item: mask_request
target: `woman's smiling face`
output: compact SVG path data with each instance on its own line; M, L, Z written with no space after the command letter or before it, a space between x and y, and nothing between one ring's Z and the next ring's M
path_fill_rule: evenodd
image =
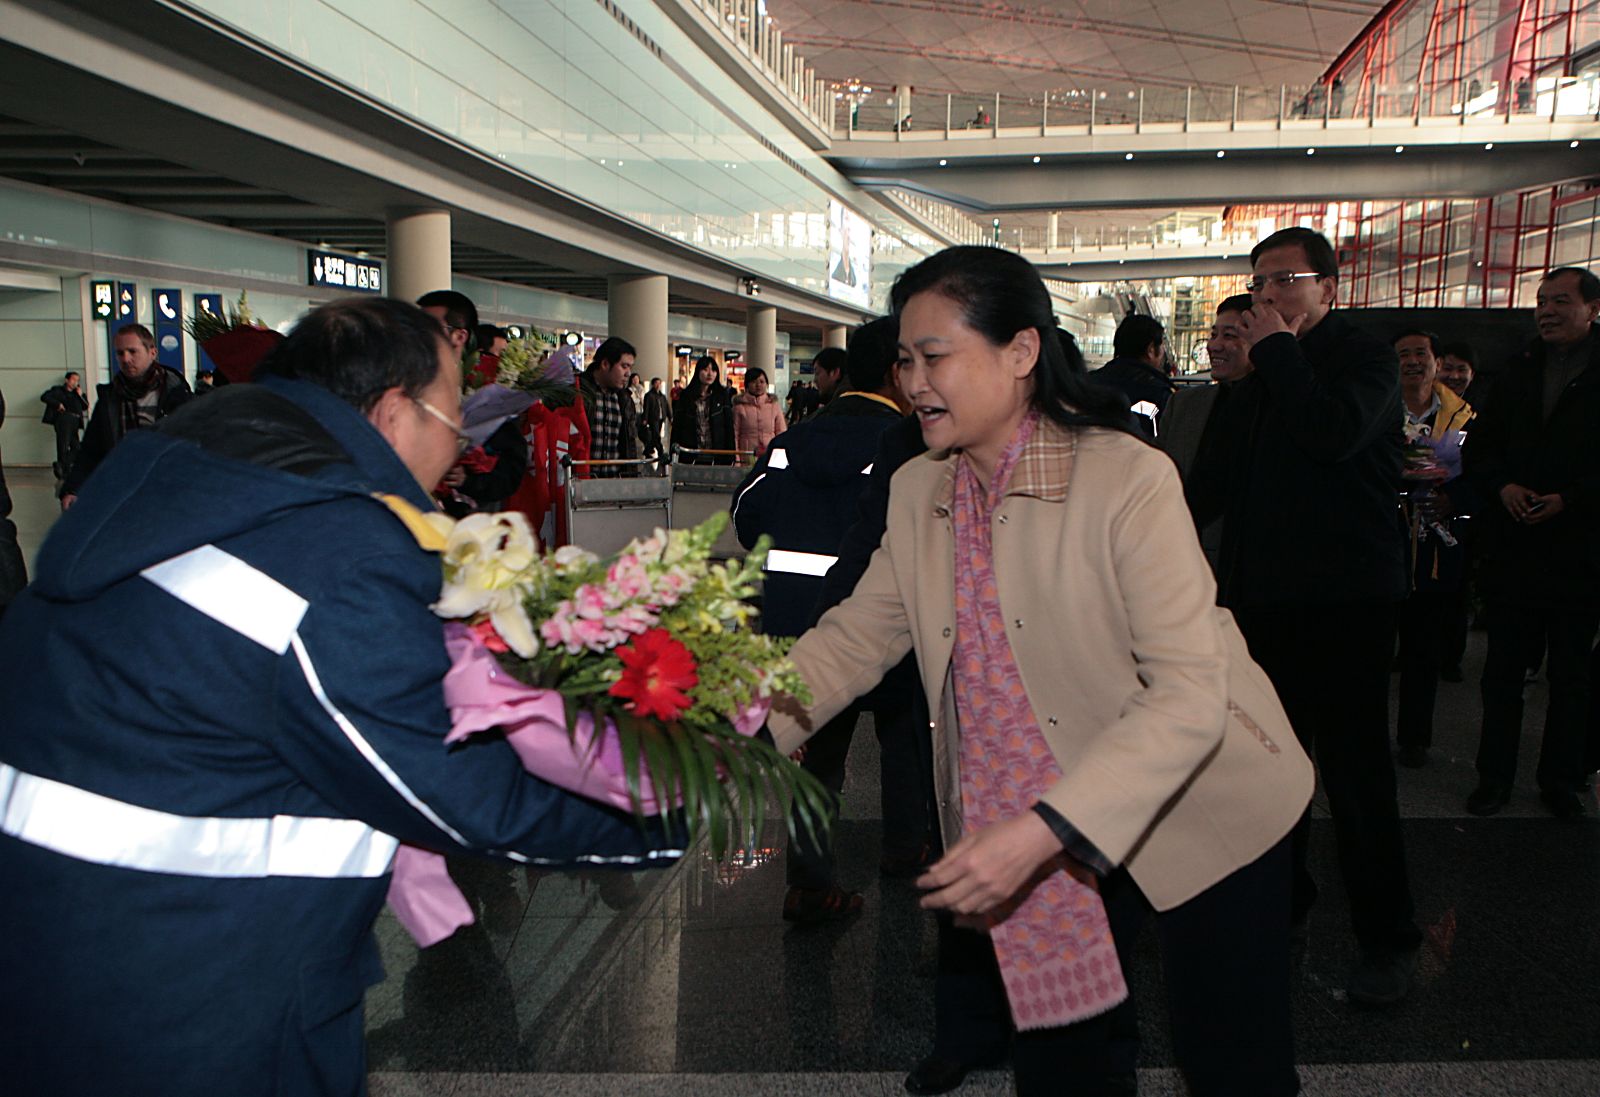
M901 384L918 418L926 444L931 450L960 449L966 451L984 479L1026 415L1039 348L1038 330L1025 327L1006 344L997 346L969 324L960 304L940 292L930 291L914 295L901 310L899 333Z

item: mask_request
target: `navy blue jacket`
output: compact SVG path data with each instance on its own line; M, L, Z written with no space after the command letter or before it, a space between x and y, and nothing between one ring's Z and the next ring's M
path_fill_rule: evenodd
M438 595L441 569L379 493L425 509L431 503L381 436L352 408L310 383L275 381L226 389L118 445L44 543L35 580L0 623L0 875L0 1079L15 1094L357 1094L364 1091L363 990L382 976L370 930L384 900L395 839L443 850L495 851L541 863L658 861L676 855L668 836L526 775L506 743L490 738L450 749L440 682L448 664L439 622L427 608Z
M1163 371L1145 361L1117 356L1100 368L1087 374L1089 382L1119 391L1126 400L1136 426L1145 438L1153 438L1159 428L1159 419L1174 391L1174 384ZM1154 406L1154 413L1144 410L1134 411L1140 405Z
M763 533L772 535L774 553L769 557L763 584L763 626L767 634L796 637L810 626L826 572L838 554L843 537L857 517L857 504L866 484L882 433L902 418L894 407L855 393L847 393L830 402L822 413L776 436L735 493L731 506L736 532L742 545L749 550Z

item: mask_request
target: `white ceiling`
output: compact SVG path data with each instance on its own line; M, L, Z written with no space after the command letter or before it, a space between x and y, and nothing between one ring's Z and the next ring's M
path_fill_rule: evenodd
M1384 6L1381 0L1083 0L1026 3L1019 0L766 0L767 10L789 41L825 79L863 81L877 86L910 85L920 91L1028 94L1061 89L1139 85L1275 86L1313 82Z

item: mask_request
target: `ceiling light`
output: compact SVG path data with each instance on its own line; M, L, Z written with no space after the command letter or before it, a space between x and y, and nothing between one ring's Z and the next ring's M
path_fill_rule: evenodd
M1485 151L1491 150L1495 147L1493 142L1487 142L1484 146Z
M940 159L938 163L940 167L947 166L947 159Z
M1572 140L1569 145L1569 148L1575 148L1579 147L1579 140Z
M1032 163L1037 164L1041 163L1041 157L1037 155L1032 157Z
M1307 157L1315 154L1316 150L1314 147L1309 147L1305 150Z
M1394 151L1396 154L1403 153L1405 146L1403 145L1398 145L1394 147Z
M1130 161L1134 159L1134 153L1129 152L1125 154L1125 160Z
M1216 153L1216 158L1220 159L1225 157L1225 150L1218 150Z

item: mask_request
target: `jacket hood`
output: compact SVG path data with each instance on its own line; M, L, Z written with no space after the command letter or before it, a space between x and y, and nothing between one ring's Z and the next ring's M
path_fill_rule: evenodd
M769 466L785 460L789 473L808 486L819 488L830 488L861 477L873 463L882 431L895 423L897 418L883 417L880 430L867 429L862 417L826 416L809 420L775 437L767 452ZM875 425L879 420L867 420Z
M148 567L205 544L220 542L274 521L295 510L355 494L392 493L427 511L435 507L379 433L353 408L316 385L276 379L230 389L190 404L154 429L131 433L96 471L73 507L57 521L40 551L34 590L45 599L73 602L87 600Z

